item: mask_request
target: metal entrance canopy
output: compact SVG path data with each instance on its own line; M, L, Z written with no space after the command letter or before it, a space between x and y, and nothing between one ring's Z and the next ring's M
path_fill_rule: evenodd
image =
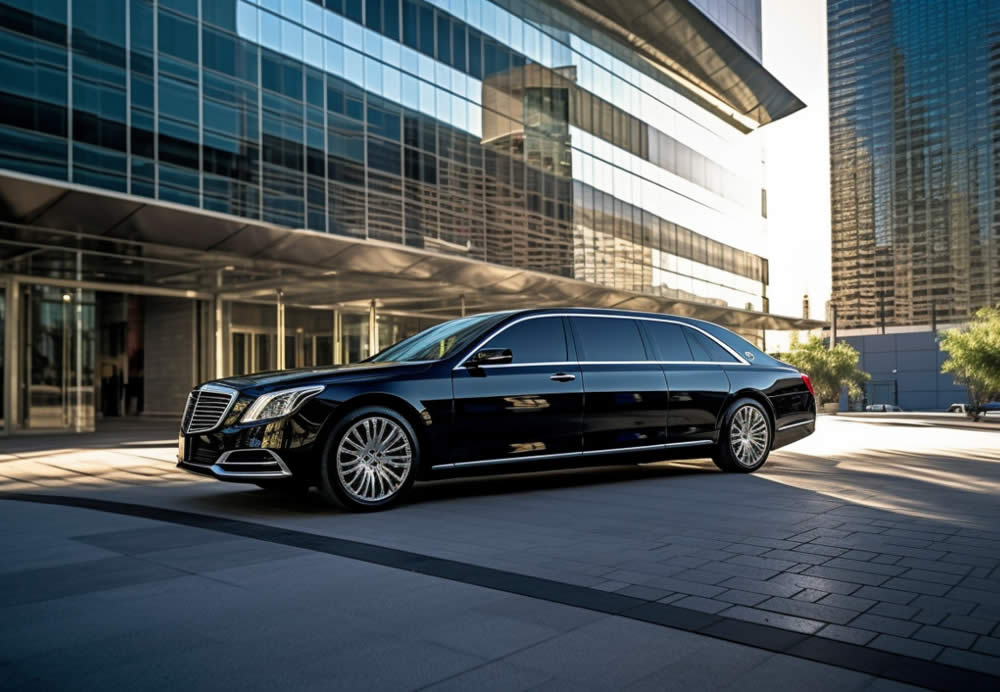
M696 317L737 329L815 329L826 323L615 289L567 277L511 267L393 243L283 227L179 205L16 174L0 174L0 273L59 281L83 278L96 290L150 292L200 298L220 297L226 300L268 300L281 290L285 304L311 307L367 309L373 298L380 309L443 319L469 312L518 308L579 306L629 309ZM82 255L82 273L76 263L77 253Z

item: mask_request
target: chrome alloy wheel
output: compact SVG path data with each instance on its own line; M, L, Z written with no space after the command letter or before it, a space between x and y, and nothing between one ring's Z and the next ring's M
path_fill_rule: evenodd
M747 468L752 468L758 465L768 451L770 430L764 414L756 407L748 405L738 409L732 419L729 434L729 441L733 456L740 465Z
M391 497L403 486L411 472L413 460L413 454L408 436L401 426L389 418L378 416L372 416L361 419L349 428L342 437L336 452L336 462L337 472L344 489L353 499L363 503L376 503Z

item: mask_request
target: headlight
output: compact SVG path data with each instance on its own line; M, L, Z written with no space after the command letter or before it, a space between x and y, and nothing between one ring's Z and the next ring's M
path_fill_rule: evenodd
M278 418L291 414L296 410L307 400L323 391L324 386L317 385L277 391L259 396L249 407L242 416L241 422L248 422Z

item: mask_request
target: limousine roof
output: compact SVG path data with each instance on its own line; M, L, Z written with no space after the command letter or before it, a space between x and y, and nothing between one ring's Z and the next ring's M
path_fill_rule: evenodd
M590 315L667 320L700 328L723 342L739 354L751 353L753 357L749 359L752 363L772 365L786 365L766 353L738 334L726 328L711 322L694 318L663 313L656 313L606 308L569 307L571 308L542 308L506 311L512 317L520 317L528 315L543 314Z

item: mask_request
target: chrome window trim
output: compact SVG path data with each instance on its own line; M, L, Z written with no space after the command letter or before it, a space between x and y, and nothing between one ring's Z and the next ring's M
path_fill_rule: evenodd
M475 353L491 340L511 327L524 321L552 317L577 317L611 319L626 319L670 323L698 331L714 341L737 360L736 362L696 361L657 361L653 360L633 361L567 361L555 363L517 363L479 366L483 367L500 367L545 365L600 364L643 364L652 363L656 364L723 365L738 365L747 366L751 364L733 349L716 337L699 327L670 318L661 318L642 315L613 315L578 313L543 313L521 317L501 327L478 343L476 347L468 351L460 360L460 364L454 367L453 370L465 369L464 363Z
M186 414L190 400L194 393L200 391L207 391L216 393L229 395L230 399L223 412L218 419L212 426L193 429L190 424L184 431L185 435L199 434L210 432L218 428L225 420L239 395L238 391L229 387L219 385L205 384L193 390L189 394L188 401L185 406L184 414ZM195 410L197 406L197 402L195 402Z
M261 448L251 448L247 449L238 449L225 451L209 468L215 475L225 478L252 478L269 479L289 477L292 475L287 466L278 454L271 449ZM226 463L228 458L236 452L267 452L273 458L271 462L227 462L232 464L244 464L248 466L255 465L276 463L281 470L277 472L229 471L221 468L219 464Z
M631 447L594 450L584 450L572 452L555 453L470 461L436 465L432 466L431 470L449 469L485 465L512 463L579 456L583 457L626 452L650 451L663 449L707 445L713 444L712 440L696 440Z
M777 429L778 432L805 425L816 422L814 418L810 420L807 420L785 425Z

